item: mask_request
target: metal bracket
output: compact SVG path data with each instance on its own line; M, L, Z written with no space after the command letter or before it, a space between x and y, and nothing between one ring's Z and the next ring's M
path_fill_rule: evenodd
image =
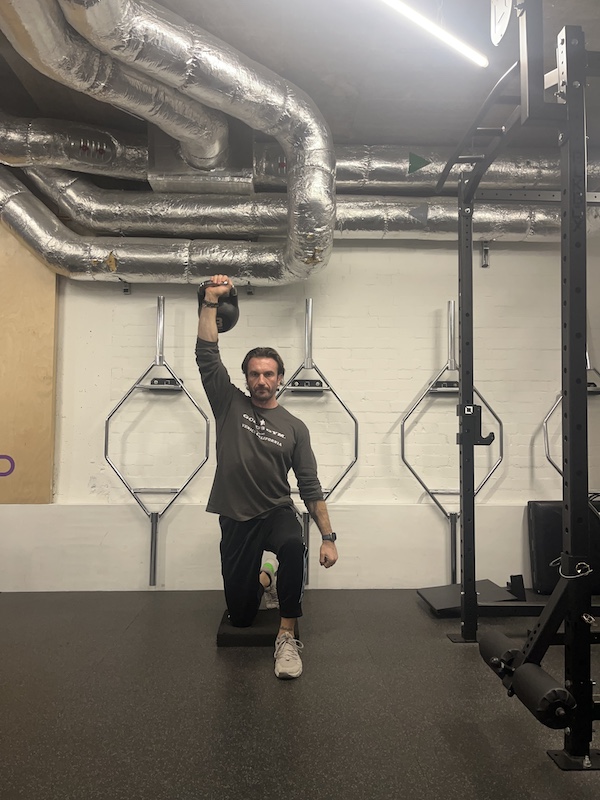
M487 437L483 437L481 431L481 423L482 407L473 403L472 405L457 406L457 415L464 418L469 417L473 417L473 424L474 428L469 430L468 434L457 433L457 444L462 444L469 436L474 436L473 444L487 446L491 445L495 438L494 432L490 432ZM469 421L463 419L463 424Z
M481 268L490 268L490 245L489 241L481 241Z

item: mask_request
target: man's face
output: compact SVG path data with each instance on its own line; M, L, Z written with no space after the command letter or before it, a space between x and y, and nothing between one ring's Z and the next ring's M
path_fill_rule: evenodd
M280 377L278 374L278 364L273 358L260 358L254 357L248 362L247 375L246 379L250 395L257 405L264 405L273 401L280 382Z

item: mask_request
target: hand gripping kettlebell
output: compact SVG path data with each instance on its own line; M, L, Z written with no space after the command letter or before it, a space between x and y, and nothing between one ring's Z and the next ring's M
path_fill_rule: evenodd
M217 329L219 333L224 333L230 330L236 325L239 318L238 298L236 288L232 287L229 293L219 297L216 313L216 317ZM205 281L198 287L198 306L200 314L205 295L206 287L216 285L209 281Z

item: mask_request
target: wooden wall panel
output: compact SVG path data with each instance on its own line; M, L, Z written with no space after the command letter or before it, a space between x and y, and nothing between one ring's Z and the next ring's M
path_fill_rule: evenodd
M0 504L52 503L55 411L56 331L57 276L46 268L5 229L0 227L0 471Z

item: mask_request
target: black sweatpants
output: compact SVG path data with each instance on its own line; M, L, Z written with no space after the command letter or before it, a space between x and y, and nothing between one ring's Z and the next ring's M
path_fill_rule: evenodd
M302 539L302 528L292 507L287 506L274 509L265 515L241 522L223 516L219 517L222 534L220 547L223 580L228 611L233 626L244 627L251 625L257 613L264 589L259 582L259 574L264 550L277 554L278 562L277 587L281 617L296 618L302 616L302 600L306 576L307 552Z

